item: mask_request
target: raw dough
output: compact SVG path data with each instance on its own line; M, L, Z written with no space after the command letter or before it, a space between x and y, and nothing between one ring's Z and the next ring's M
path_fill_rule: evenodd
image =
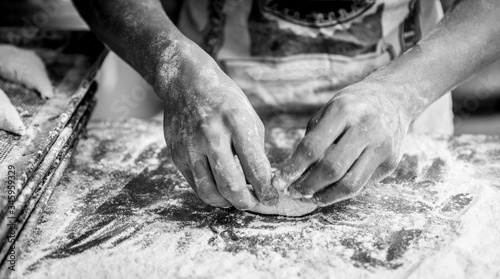
M37 90L43 98L49 98L53 96L53 87L49 79L44 63L38 55L33 51L21 49L11 45L0 44L0 76L11 81L20 83L29 88Z
M10 101L5 92L0 89L0 129L20 135L23 135L25 132L25 127L18 112Z
M302 199L295 199L290 196L286 191L279 186L272 184L278 191L279 197L278 203L274 206L268 206L261 204L259 204L251 209L249 211L261 214L270 215L279 215L296 217L305 215L310 213L314 211L318 207L314 203L309 200L301 198ZM273 178L276 173L276 169L273 168Z
M263 204L258 204L254 207L248 210L249 211L261 214L268 215L279 215L295 217L301 216L305 215L314 211L317 207L314 203L306 199L294 199L286 193L284 189L280 188L282 186L277 186L272 183L272 187L275 187L278 191L279 196L279 200L277 204L273 206L267 206ZM234 157L236 164L239 168L242 175L244 175L244 171L241 167L240 161L236 155ZM248 189L254 192L253 185L247 184ZM276 174L276 168L272 168L273 178Z
M277 205L273 206L268 206L260 204L249 210L249 211L261 214L270 215L279 215L296 217L305 215L314 211L317 207L315 204L308 200L304 199L294 199L282 191L279 191L279 201Z

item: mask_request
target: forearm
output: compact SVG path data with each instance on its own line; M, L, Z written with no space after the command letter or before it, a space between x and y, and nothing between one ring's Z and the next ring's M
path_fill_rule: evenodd
M156 0L72 0L82 16L97 36L112 50L136 69L150 84L154 85L159 70L167 64L175 68L174 57L183 50L185 43L189 43L188 39L181 34L165 13L160 2Z
M387 66L377 71L367 78L367 82L373 81L385 84L397 90L402 95L404 109L409 113L410 118L414 119L434 101L478 71L500 58L500 11L500 0L463 0L450 10L433 31L424 38L413 48L403 55L392 62Z

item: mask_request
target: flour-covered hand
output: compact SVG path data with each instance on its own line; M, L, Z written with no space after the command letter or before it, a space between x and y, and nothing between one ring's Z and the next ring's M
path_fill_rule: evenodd
M170 54L168 49L164 55L170 61L158 70L155 89L164 100L165 107L164 128L165 138L175 164L201 199L212 206L223 207L233 206L241 210L250 209L260 202L267 203L277 202L277 192L271 185L271 168L264 151L264 126L241 89L226 75L210 57L193 43L182 47L182 51ZM255 194L247 187L247 180L253 187Z
M287 189L293 197L304 197L309 198L318 205L323 206L350 198L357 194L367 183L376 182L388 175L396 168L401 156L401 144L407 132L410 122L410 116L405 112L406 104L401 95L375 83L362 82L344 89L340 92L310 120L305 135L294 152L281 166L278 174L273 183L278 188Z

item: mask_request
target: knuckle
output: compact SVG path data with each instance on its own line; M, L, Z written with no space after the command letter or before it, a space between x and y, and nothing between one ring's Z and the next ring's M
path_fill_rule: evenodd
M377 125L383 122L384 122L385 117L379 112L374 111L370 110L368 111L367 109L367 113L364 116L365 121L374 124L372 125Z
M345 196L351 196L357 193L360 187L359 182L355 179L346 179L342 181L341 185L339 185L339 191Z
M340 101L336 103L336 107L339 113L347 115L350 115L351 107L349 104L342 101Z
M198 127L201 132L206 135L208 134L212 134L214 129L217 125L218 121L218 119L216 116L210 115L206 115L208 116L203 116L198 122Z
M398 167L399 163L397 159L391 159L393 160L389 160L386 164L386 167L388 171L388 172L392 172L393 171Z
M308 121L307 125L306 130L309 131L315 127L318 123L320 119L321 118L317 115L315 116Z
M398 160L394 159L390 160L389 160L381 164L378 171L380 176L384 177L392 173L396 170L399 165L399 164Z
M324 175L331 180L331 179L335 179L339 177L342 173L343 167L342 168L342 163L338 161L325 160L321 167L323 170Z
M331 106L332 111L333 110L337 110L340 114L347 115L357 115L359 111L358 107L356 104L359 102L350 102L344 95L342 98L338 98L335 102L333 106Z
M319 145L317 141L311 137L307 136L305 136L300 143L299 148L299 149L306 158L310 159L314 159L319 157L320 155L320 150Z
M357 126L360 136L370 136L370 139L374 142L382 142L389 137L390 137L389 133L385 127L381 123L381 116L376 113L372 113L364 109L363 114L360 116L358 111L358 116L355 122Z
M391 153L392 155L393 146L392 142L389 140L387 140L381 139L379 145L381 149L381 151L385 152L390 156Z
M386 154L387 158L396 152L395 149L392 139L390 139L390 135L379 135L378 139L373 143L374 149L377 153L382 154Z
M334 115L337 116L340 114L341 110L340 108L341 106L337 100L333 100L328 103L326 107L325 106L323 110L321 113L322 116L330 116Z
M201 137L193 140L199 143L213 151L218 150L223 139L225 134L223 129L221 129L221 125L218 117L208 117L207 119L203 120L199 127L201 132Z
M225 108L223 112L225 117L232 118L238 117L240 114L241 110L231 107L227 107L229 108Z
M397 144L395 141L394 135L389 132L390 131L384 130L383 129L382 134L380 137L380 141L382 142L382 146L387 150L390 152L388 153L392 155L396 153L396 148Z
M193 141L197 142L203 139L219 139L221 134L221 126L219 117L215 116L206 116L202 118L204 119L200 119L197 124L196 129L198 137L195 136L197 135L189 135L191 136Z
M238 126L242 122L240 121L245 121L247 117L251 117L244 114L241 109L230 107L232 108L228 108L224 109L223 114L223 118L225 122L234 127Z
M222 191L227 195L230 196L234 196L241 192L242 191L242 187L241 187L236 183L228 183L222 187Z

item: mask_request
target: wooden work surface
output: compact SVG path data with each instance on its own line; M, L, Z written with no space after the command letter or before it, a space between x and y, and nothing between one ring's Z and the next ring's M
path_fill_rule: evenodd
M129 120L90 123L87 132L80 141L67 169L36 224L32 224L33 234L20 243L22 250L11 278L266 278L326 278L491 278L500 275L500 148L499 137L463 136L455 138L410 136L405 145L406 154L399 168L390 178L369 188L354 199L321 209L308 216L297 218L262 216L230 209L218 209L202 204L173 165L164 141L161 123L156 121ZM273 164L283 160L304 133L284 118L268 122L266 147Z

